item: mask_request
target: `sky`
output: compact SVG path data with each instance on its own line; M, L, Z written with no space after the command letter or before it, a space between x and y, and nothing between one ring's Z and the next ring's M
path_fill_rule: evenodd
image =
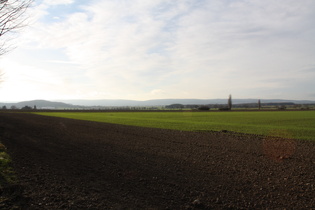
M226 98L231 94L233 98L241 98L315 100L315 0L151 0L36 0L26 14L28 24L8 42L13 48L10 52L0 57L0 70L3 74L0 86L0 102L42 99L48 100L81 99L128 99L137 100L189 98L194 99L207 99Z

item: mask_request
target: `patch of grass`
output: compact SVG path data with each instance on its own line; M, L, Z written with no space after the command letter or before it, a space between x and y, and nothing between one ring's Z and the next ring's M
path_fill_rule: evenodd
M12 201L15 197L14 193L11 191L16 191L15 188L16 188L17 178L13 169L11 166L11 160L10 156L6 153L6 149L4 145L0 143L0 208L4 207L5 208L9 206L13 208L16 205L8 205L8 203L12 203Z
M298 139L315 140L315 111L262 111L218 112L196 112L184 111L182 112L45 112L35 113L43 115L92 121L138 126L191 131L218 131L225 130L243 133L266 135Z
M4 145L0 143L0 188L3 188L7 186L8 185L15 184L17 179L16 178L15 174L11 166L11 160L10 156L6 153L6 149Z

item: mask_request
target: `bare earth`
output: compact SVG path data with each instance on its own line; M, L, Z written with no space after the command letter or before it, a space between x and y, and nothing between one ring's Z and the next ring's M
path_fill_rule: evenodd
M14 162L14 167L19 178L22 194L18 201L21 208L30 209L174 209L250 209L254 208L265 209L285 208L292 209L315 209L315 142L267 138L251 135L243 135L227 132L186 132L109 124L48 117L29 114L0 113L0 140L7 148Z

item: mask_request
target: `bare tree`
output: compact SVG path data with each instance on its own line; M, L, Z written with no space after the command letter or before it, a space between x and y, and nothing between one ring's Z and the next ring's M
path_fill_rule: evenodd
M7 52L7 49L5 45L7 43L1 38L5 35L10 32L13 32L22 27L25 26L25 19L23 15L32 2L32 0L0 0L0 36L1 40L0 45L0 56Z

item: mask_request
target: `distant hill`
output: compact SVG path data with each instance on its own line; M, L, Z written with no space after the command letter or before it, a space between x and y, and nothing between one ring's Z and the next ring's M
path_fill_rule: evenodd
M32 109L35 105L37 109L74 109L98 107L107 106L111 107L118 106L116 107L129 106L165 106L173 104L194 105L222 104L227 104L227 99L159 99L142 101L132 100L118 100L106 99L104 100L60 100L60 102L56 102L44 100L37 100L25 101L14 103L0 103L0 108L5 106L9 109L13 106L19 109L26 106L32 107ZM283 103L306 104L315 104L315 101L305 100L294 100L272 99L261 99L261 104L274 103ZM248 104L257 103L259 99L232 99L233 104Z
M9 109L13 106L14 106L19 109L23 107L28 106L34 108L35 105L37 109L64 109L69 108L67 109L78 108L82 107L80 106L79 106L68 104L61 102L55 102L43 100L32 100L30 101L25 101L14 103L0 103L1 108L2 107L5 106Z
M142 101L132 100L124 100L122 99L118 100L107 99L103 100L60 100L66 103L84 106L164 106L174 104L194 105L217 104L227 104L227 99L158 99ZM261 103L284 103L307 104L315 104L315 101L305 100L293 100L273 99L261 99ZM233 104L257 103L259 99L232 99Z

